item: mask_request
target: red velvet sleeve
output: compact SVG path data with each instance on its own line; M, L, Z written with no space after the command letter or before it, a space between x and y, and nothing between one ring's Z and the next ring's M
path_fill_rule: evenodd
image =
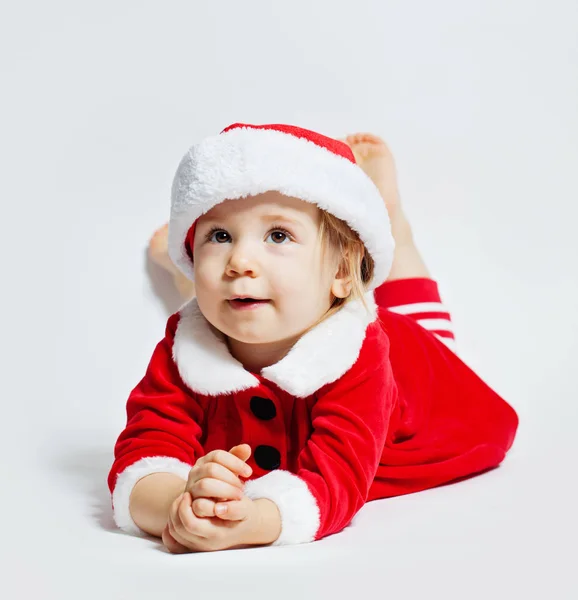
M126 426L117 439L114 450L115 459L108 476L108 484L111 494L115 521L120 528L135 535L144 534L131 518L129 510L129 499L131 491L138 480L151 473L164 472L174 473L186 480L191 467L204 452L200 441L202 433L203 411L194 394L183 383L172 357L172 347L179 316L175 313L168 320L164 337L155 348L144 377L129 395L126 407L127 419Z

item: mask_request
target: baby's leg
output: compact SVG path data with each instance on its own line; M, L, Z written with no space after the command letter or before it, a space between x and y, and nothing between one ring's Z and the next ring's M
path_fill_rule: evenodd
M437 282L429 278L419 278L399 279L386 282L375 290L374 294L376 303L389 311L407 316L429 331L439 340L456 353L456 347L454 331L449 310L442 301L439 292Z
M406 315L431 332L443 343L455 351L455 339L450 314L446 307L442 303L437 284L432 278L415 244L411 228L402 208L399 195L394 159L389 149L383 140L376 136L368 133L349 135L344 141L351 147L357 162L377 186L384 200L389 214L392 232L396 244L392 267L386 282L374 291L377 304L393 312Z
M345 137L343 141L349 145L352 150L358 164L372 180L379 190L386 205L390 220L392 232L396 245L393 262L388 281L419 277L430 277L429 272L414 242L411 228L402 208L399 195L395 165L391 151L382 139L370 133L359 133Z

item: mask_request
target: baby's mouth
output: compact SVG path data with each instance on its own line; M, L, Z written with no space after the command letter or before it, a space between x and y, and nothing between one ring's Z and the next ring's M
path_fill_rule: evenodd
M230 302L235 303L251 304L254 303L266 303L271 301L268 299L258 299L248 298L244 298L242 299L236 299L230 300Z

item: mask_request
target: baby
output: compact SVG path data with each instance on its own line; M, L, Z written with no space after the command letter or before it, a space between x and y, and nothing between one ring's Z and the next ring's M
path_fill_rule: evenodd
M127 425L118 438L108 481L116 524L128 533L159 536L170 552L210 551L267 544L278 545L311 542L343 530L366 501L424 490L499 466L513 442L519 421L514 409L476 375L454 352L450 317L412 239L411 229L400 207L393 160L384 141L369 134L350 136L343 142L292 125L234 125L192 147L182 159L173 182L170 224L152 238L149 249L152 259L170 270L186 303L168 319L165 335L153 352L147 371L127 400Z

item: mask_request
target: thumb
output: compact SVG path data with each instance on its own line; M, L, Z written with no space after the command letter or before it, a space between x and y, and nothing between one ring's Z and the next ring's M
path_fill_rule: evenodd
M251 447L247 444L240 444L231 448L230 452L239 458L244 461L248 460L251 454Z

